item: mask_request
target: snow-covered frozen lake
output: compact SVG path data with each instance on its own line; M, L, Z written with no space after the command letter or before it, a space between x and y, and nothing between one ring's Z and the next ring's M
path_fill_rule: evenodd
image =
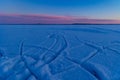
M119 80L120 78L120 29L120 25L0 25L0 80L6 80L4 79L13 80Z

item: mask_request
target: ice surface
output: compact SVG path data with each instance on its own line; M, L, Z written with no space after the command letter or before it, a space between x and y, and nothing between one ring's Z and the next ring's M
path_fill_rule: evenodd
M120 78L120 29L120 25L0 25L0 80L119 80Z

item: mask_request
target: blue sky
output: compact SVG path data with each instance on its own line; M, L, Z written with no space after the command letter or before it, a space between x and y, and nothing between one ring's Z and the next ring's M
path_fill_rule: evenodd
M120 20L120 0L1 0L0 3L0 14L40 14L47 15L64 16L81 17L87 18L98 19L113 19Z
M0 13L17 13L22 14L20 13L26 14L24 13L29 14L44 14L57 15L74 16L81 16L93 18L112 18L117 19L115 18L120 18L120 0L1 0L0 3Z

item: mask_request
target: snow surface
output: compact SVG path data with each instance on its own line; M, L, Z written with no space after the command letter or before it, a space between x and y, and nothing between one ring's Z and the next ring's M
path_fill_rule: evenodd
M0 80L120 80L120 25L0 25Z

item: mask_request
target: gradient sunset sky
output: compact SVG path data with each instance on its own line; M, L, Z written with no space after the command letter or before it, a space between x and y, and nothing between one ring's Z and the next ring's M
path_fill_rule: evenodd
M63 24L80 23L120 23L120 0L0 0L0 24L24 24L35 24L39 23L44 24Z

